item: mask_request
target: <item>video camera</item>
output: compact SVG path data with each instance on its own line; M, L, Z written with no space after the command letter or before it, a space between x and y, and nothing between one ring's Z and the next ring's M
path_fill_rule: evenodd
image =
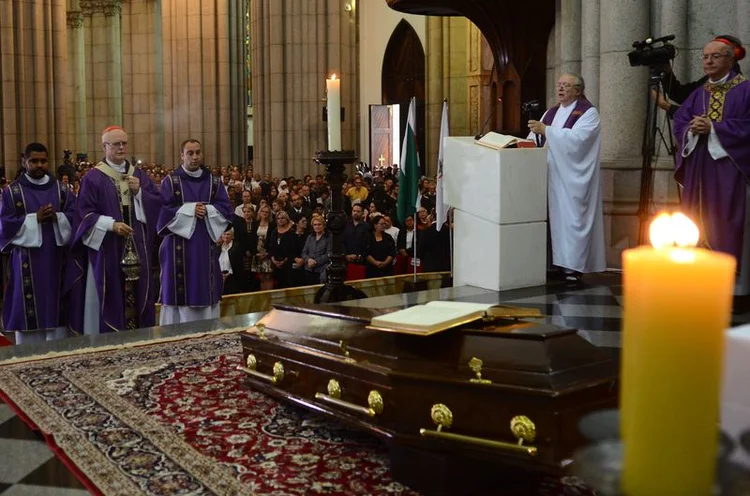
M529 120L540 120L544 112L544 108L541 103L537 100L533 100L526 102L522 103L521 108L522 115L526 115Z
M630 66L646 66L652 68L660 68L675 58L676 54L675 46L667 42L674 39L675 35L668 35L656 39L648 38L643 41L637 41L633 43L634 51L628 53L628 57ZM660 42L660 45L655 45Z

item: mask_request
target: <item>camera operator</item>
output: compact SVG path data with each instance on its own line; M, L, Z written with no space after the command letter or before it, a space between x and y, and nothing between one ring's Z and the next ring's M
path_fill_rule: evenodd
M531 132L528 137L542 142L546 141L548 172L548 206L553 265L562 269L567 283L580 283L581 273L604 271L606 267L600 179L601 126L598 112L584 95L585 85L580 75L564 74L558 79L557 86L558 105L548 110L543 116L541 121L529 120L528 126Z
M745 56L745 48L721 36L708 43L702 53L703 69L708 79L707 83L693 92L684 102L674 116L674 132L678 145L675 179L684 186L682 201L684 211L700 224L699 228L709 248L735 255L739 268L742 252L747 188L750 183L750 83L736 68L736 63Z
M693 91L702 86L708 81L708 76L704 76L697 80L683 84L678 80L672 71L672 67L670 62L664 64L662 78L662 87L665 95L660 94L656 95L658 106L667 112L669 117L673 118L680 105L688 98ZM743 50L741 41L736 37L729 35L721 35L714 38L714 41L724 40L721 42L733 48L738 48ZM733 70L738 73L742 73L736 60Z

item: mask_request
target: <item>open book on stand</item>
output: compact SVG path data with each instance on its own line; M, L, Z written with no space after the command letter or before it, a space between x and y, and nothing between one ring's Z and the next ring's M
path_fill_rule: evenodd
M532 140L518 138L514 136L504 135L493 132L489 132L480 139L475 142L476 144L498 150L511 147L536 147L536 143Z
M485 318L503 318L510 319L533 318L539 318L543 316L538 309L466 302L444 301L433 301L426 304L415 306L373 318L368 328L377 330L426 336Z

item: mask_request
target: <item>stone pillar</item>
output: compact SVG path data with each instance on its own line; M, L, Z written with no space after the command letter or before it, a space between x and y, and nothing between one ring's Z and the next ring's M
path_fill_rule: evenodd
M161 5L162 33L163 43L162 48L163 122L156 124L156 128L164 127L164 162L171 165L180 164L179 147L184 139L193 138L202 141L205 164L210 167L244 164L245 158L246 99L244 89L246 84L237 81L238 67L244 67L245 53L241 32L237 26L244 22L244 2L216 2L212 0L192 0L186 3L180 0L164 0ZM234 91L232 86L239 84L243 91Z
M602 165L603 195L605 202L605 219L609 266L620 266L620 249L637 244L638 230L637 211L640 187L641 147L647 97L648 69L630 67L627 56L633 41L646 39L649 32L649 0L644 0L600 0L600 85L599 104L602 126ZM607 199L617 203L608 206Z
M674 35L675 39L672 43L679 49L680 53L673 62L673 71L676 77L683 82L687 82L688 78L687 69L689 61L689 41L687 16L688 12L688 0L662 0L660 13L661 21L661 28L658 36L664 36L670 34Z
M548 37L547 52L546 81L546 102L545 109L555 105L556 101L556 84L557 60L557 37L559 22L559 18L558 18Z
M12 179L20 164L20 156L26 143L33 141L39 141L48 147L53 168L61 159L67 136L67 72L65 68L67 56L66 17L66 0L25 0L12 2L0 2L0 122L0 162L6 167L5 176Z
M359 121L367 118L358 116L359 66L357 31L358 27L357 8L351 16L340 0L313 0L302 2L295 0L258 0L251 3L253 10L251 17L253 46L254 166L256 171L279 176L292 174L299 177L316 169L311 159L316 151L326 148L326 124L321 118L325 94L325 79L334 73L341 78L342 105L345 109L345 120L342 124L342 145L344 149L355 149L357 142Z
M68 66L70 86L69 99L71 104L69 118L68 146L74 154L87 152L87 123L85 55L84 17L78 0L69 0L69 9L67 13L68 39Z
M560 74L567 73L572 73L579 74L581 70L581 38L582 34L581 29L582 22L581 21L582 11L581 0L563 0L559 7L561 28L560 33L560 51L561 59Z
M480 119L481 105L477 98L475 110L470 110L470 80L481 77L482 46L478 43L485 43L481 34L465 17L428 17L426 33L427 41L425 53L426 59L426 128L425 132L426 150L426 175L436 175L440 128L443 100L447 98L449 106L449 126L451 136L463 136L472 135L471 128L478 128L483 122L476 124ZM478 36L474 42L475 50L470 49L472 36ZM472 76L472 63L476 74ZM474 56L475 62L469 61ZM471 34L473 28L477 33Z
M599 103L599 68L600 62L599 58L600 40L600 0L587 0L582 3L581 20L581 66L580 73L586 84L586 94L588 99L597 107Z
M750 19L750 0L736 0L736 14L735 19L737 24L736 35L743 43L746 48L750 48L750 22L747 21ZM750 73L750 60L747 56L740 64L744 74Z
M102 154L100 138L102 129L110 125L123 125L122 74L121 39L121 0L79 0L86 30L85 38L85 68L87 76L86 95L87 101L87 130L88 154L91 161L99 160Z

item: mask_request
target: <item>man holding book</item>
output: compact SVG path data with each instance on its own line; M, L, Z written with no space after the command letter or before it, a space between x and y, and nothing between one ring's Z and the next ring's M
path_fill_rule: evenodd
M553 265L562 269L568 282L578 283L582 273L605 271L606 266L600 178L601 126L598 111L584 95L585 86L582 77L572 74L563 74L557 84L558 105L548 110L540 121L530 120L528 124L530 131L529 138L545 144L547 151L548 175L548 205Z

